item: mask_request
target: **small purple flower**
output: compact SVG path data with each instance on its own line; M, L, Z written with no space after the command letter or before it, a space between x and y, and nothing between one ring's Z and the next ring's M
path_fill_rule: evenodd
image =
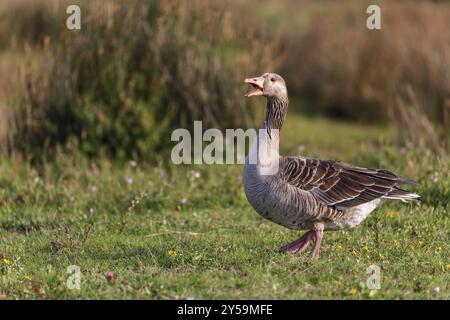
M127 177L127 183L130 185L132 185L134 181L132 177Z
M180 201L181 204L186 204L188 201L189 200L185 197L183 197Z
M440 292L440 287L436 287L434 288L433 288L432 292L434 295L438 295Z

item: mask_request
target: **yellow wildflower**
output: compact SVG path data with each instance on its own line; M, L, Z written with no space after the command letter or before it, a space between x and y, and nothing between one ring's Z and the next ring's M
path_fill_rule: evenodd
M385 259L385 256L383 254L379 254L380 259Z
M3 259L3 263L6 267L7 266L11 264L11 261L9 259L5 258Z
M352 296L355 296L357 292L358 291L354 288L351 288L350 293Z
M394 218L394 211L390 210L388 210L385 215L386 215L386 218L390 219Z
M23 281L30 281L31 283L32 280L30 276L26 275L25 275L23 279L25 280Z
M447 264L446 266L447 270L450 270L450 264Z
M372 298L377 294L377 290L370 290L369 293L369 297Z
M172 257L173 257L177 256L177 252L174 250L168 250L168 254Z
M369 252L370 251L368 246L366 244L363 248L363 250L366 250L364 251Z

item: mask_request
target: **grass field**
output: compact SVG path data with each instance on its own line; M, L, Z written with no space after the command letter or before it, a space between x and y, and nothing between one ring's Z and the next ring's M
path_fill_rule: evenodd
M326 233L321 258L315 262L306 256L279 253L277 248L299 236L298 232L290 231L266 221L257 215L246 201L241 182L242 165L154 167L139 163L114 164L106 160L90 161L77 154L61 153L54 162L35 168L19 158L12 157L0 159L0 298L7 299L85 299L90 298L123 299L202 299L206 298L333 299L449 299L449 213L450 183L448 164L437 161L431 154L408 148L398 149L389 128L358 126L318 119L306 119L290 111L283 135L282 146L285 154L301 154L353 162L363 166L386 167L403 176L419 180L421 184L416 191L424 197L421 203L390 202L380 207L358 228L343 232ZM371 265L381 266L381 290L366 289L367 267ZM66 287L67 267L76 264L81 270L81 290L71 290Z

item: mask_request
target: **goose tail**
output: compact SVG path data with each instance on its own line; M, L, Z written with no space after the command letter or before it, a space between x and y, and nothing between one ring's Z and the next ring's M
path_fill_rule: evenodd
M386 199L397 200L401 200L404 202L412 201L417 200L421 201L421 197L417 193L411 192L397 188L394 188L394 189L382 198Z

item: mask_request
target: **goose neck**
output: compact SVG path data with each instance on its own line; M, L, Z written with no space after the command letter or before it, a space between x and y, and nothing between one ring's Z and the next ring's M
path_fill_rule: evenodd
M277 97L270 97L267 99L266 114L264 123L264 127L270 132L270 130L281 130L283 124L285 119L288 107L288 101L287 97L283 98Z

